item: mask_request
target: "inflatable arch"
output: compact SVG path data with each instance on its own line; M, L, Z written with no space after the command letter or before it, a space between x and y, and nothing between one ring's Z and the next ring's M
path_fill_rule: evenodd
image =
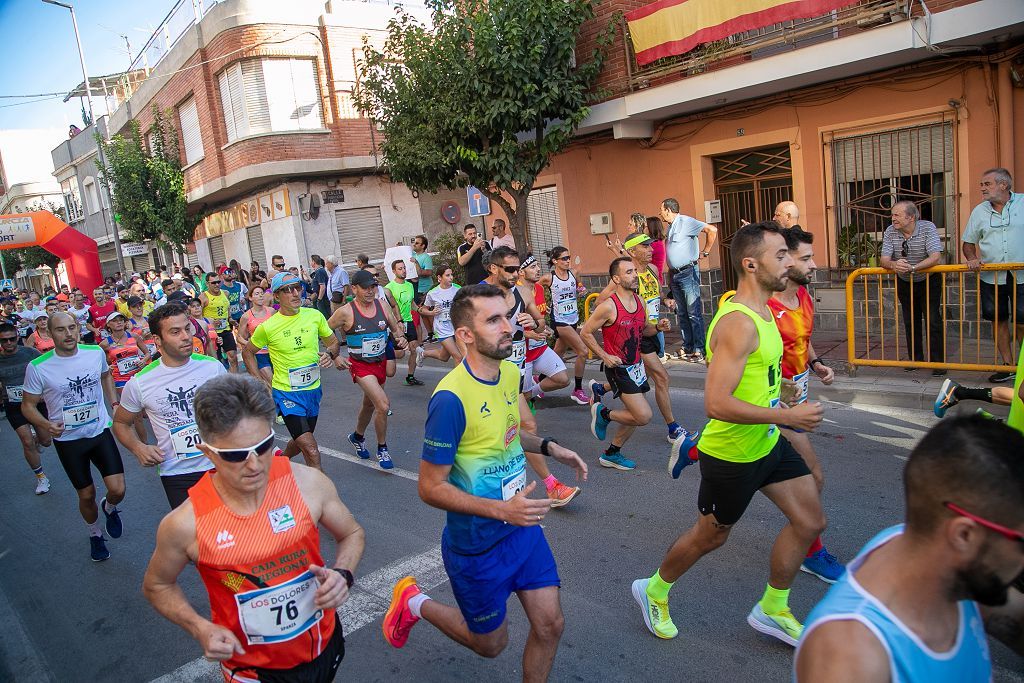
M88 295L103 282L103 278L95 240L72 228L50 212L38 211L29 213L0 215L0 250L16 249L34 246L40 246L64 261L70 287L78 287Z

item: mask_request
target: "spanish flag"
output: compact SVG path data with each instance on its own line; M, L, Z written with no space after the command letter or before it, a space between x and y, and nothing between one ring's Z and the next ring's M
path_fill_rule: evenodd
M665 57L683 54L700 44L722 39L734 34L794 19L819 16L839 8L853 4L858 0L659 0L626 14L629 29L638 65L642 66Z

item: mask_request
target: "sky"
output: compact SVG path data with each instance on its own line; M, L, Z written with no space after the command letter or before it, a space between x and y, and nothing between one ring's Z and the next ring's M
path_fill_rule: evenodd
M72 122L82 128L81 104L77 98L65 104L62 96L83 81L70 12L63 8L44 3L40 0L0 0L0 99L0 130L32 128L58 128L66 130ZM127 36L135 57L156 28L175 4L175 0L61 0L74 6L87 67L90 77L125 71L130 63L123 35ZM93 96L97 118L106 112L102 98ZM58 96L11 99L11 95L39 95L60 92Z

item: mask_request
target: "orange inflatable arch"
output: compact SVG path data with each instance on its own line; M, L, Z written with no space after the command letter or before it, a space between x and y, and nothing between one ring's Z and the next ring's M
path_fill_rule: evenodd
M16 249L34 246L40 246L61 259L65 266L70 288L79 287L88 297L103 281L96 241L72 228L50 212L37 211L28 213L0 215L0 250Z

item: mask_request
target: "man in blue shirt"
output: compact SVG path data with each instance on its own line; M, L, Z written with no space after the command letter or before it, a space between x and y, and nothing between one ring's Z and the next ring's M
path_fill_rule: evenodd
M683 341L679 354L680 359L690 362L704 363L705 345L706 341L701 299L699 261L708 257L717 236L717 227L679 213L679 202L674 198L667 198L662 203L660 213L662 220L669 226L665 241L669 276L670 297L666 302L669 308L675 308ZM705 247L701 249L699 243L701 232L706 235Z

